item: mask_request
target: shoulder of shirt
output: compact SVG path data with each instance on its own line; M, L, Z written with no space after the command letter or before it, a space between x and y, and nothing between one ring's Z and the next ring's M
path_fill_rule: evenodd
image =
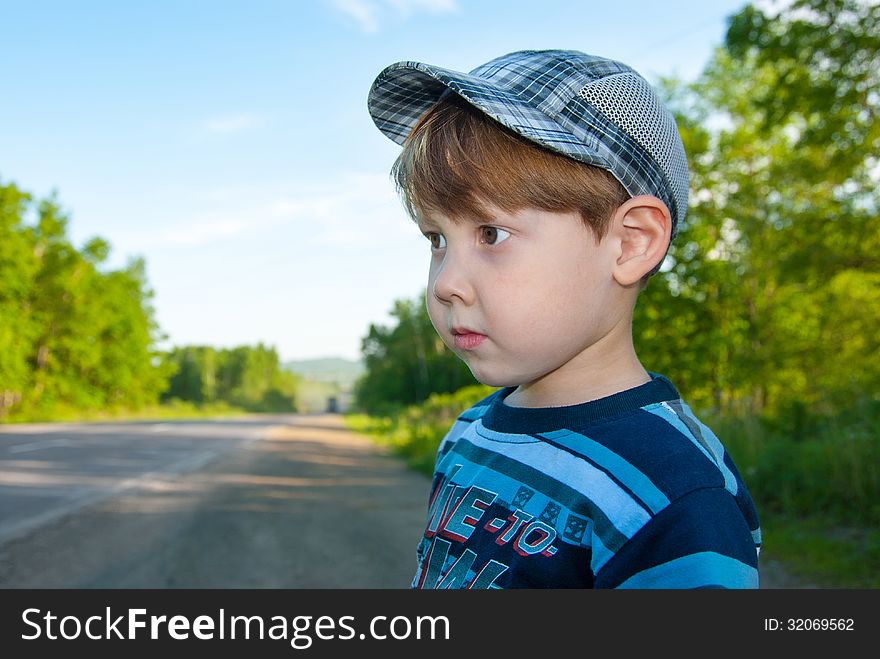
M679 398L650 404L605 419L577 424L552 431L520 435L533 437L577 458L584 460L617 480L624 476L620 496L638 497L645 490L656 495L654 499L660 506L649 506L654 514L670 503L694 491L706 488L727 488L735 497L742 485L738 473L731 469L729 457L723 445L709 428L702 424L685 403Z
M443 441L444 445L449 440L457 438L463 433L465 429L484 416L496 398L502 394L504 388L500 388L485 397L460 413L445 436Z
M652 500L667 498L666 504L651 510L651 520L669 506L686 504L695 493L708 490L725 491L731 496L747 521L757 544L760 545L760 531L754 504L738 471L724 445L709 427L703 424L686 403L681 398L645 406L633 414L610 420L607 427L622 431L623 436L628 435L627 423L650 433L650 450L630 455L626 467L639 470L662 495ZM606 447L617 452L613 436L592 434ZM633 488L632 492L644 496L645 491Z
M457 422L462 422L471 423L484 416L487 411L497 397L501 395L504 389L500 388L488 395L465 410L457 417Z

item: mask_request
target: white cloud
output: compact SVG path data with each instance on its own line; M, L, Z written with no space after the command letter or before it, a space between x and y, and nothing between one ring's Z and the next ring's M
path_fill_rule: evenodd
M294 225L303 227L302 238L308 245L319 246L359 247L375 246L392 238L410 238L416 230L407 219L390 178L386 175L350 173L331 183L315 186L310 192L282 190L268 186L245 186L202 193L197 200L187 199L188 204L201 209L195 212L180 211L152 222L149 230L124 236L120 242L127 248L131 246L138 250L156 247L195 247L242 238Z
M204 128L207 132L215 134L226 134L237 133L259 125L260 121L256 116L248 114L240 114L238 115L216 117L209 119L204 122Z
M390 238L410 238L418 233L405 213L389 176L370 174L351 174L345 178L339 189L327 197L323 215L316 215L320 222L320 231L316 233L313 239L315 245L349 247L355 246L364 247L387 244Z
M205 212L183 218L173 218L164 222L161 229L136 237L134 241L140 249L156 247L195 247L233 238L245 233L263 229L278 222L278 217L265 212L265 209L254 209L253 211L235 212Z
M417 11L422 10L435 14L444 13L449 13L458 11L456 0L385 0L386 4L390 5L405 17L407 17Z
M332 4L340 11L353 19L364 33L374 33L379 30L381 22L387 17L394 16L405 19L419 12L426 12L432 14L438 14L455 12L459 10L456 0L332 0Z
M333 3L336 8L355 20L358 24L363 32L370 33L378 31L379 25L377 15L377 8L374 2L367 0L333 0Z
M766 14L775 15L780 12L786 10L793 4L794 0L753 0L752 4L757 9Z

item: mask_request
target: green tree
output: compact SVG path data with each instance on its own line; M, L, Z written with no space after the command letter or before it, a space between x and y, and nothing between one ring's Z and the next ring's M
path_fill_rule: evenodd
M102 269L111 247L104 241L96 238L77 250L67 236L68 219L54 197L36 202L11 184L0 186L0 353L0 414L33 412L48 417L61 406L84 409L112 406L135 408L156 401L166 383L168 371L154 347L160 335L149 302L151 297L142 261L135 260L119 271ZM31 215L34 223L25 221Z
M355 399L358 406L372 414L384 413L399 407L421 402L434 393L446 393L477 383L465 364L447 348L435 331L426 310L424 294L417 300L396 300L390 315L397 320L395 327L388 327L371 324L367 335L362 341L362 352L366 371L355 385Z
M877 222L878 128L878 7L854 2L821 2L806 0L770 17L751 5L732 18L725 48L719 49L698 82L687 88L669 85L692 166L691 201L688 218L670 252L671 268L657 277L643 295L635 324L641 355L674 375L691 399L715 410L777 413L808 408L830 414L880 390L880 364L870 358L880 346L875 328L880 320L880 229Z
M38 328L32 309L35 282L39 264L35 251L35 238L32 231L25 227L22 220L32 200L30 195L20 190L13 184L0 183L0 419L4 418L14 406L19 405L32 384L31 358Z
M296 392L299 382L299 378L281 367L277 351L273 348L259 344L255 346L241 346L229 349L218 349L208 346L186 346L174 348L168 355L168 361L176 367L162 400L178 399L199 403L224 402L252 411L296 411Z
M174 365L175 369L169 380L168 388L163 394L163 400L175 398L201 404L217 401L217 353L213 348L205 346L185 346L174 348L168 355L168 361Z

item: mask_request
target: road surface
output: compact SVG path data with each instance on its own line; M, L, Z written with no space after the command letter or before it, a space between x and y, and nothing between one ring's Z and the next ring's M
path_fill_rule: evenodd
M55 424L0 427L0 588L261 588L407 588L415 570L415 547L423 527L429 481L364 438L347 430L339 415L256 416L238 420L157 423Z
M367 439L346 429L339 415L255 415L244 419L215 421L29 425L0 426L0 588L407 588L415 569L415 547L423 529L429 481ZM791 577L777 560L762 562L762 588L814 587Z

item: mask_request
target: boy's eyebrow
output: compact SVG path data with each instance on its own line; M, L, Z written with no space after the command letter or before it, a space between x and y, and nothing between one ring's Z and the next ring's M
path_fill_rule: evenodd
M433 228L434 227L433 223L429 220L425 220L421 218L416 220L417 227L423 232L429 228Z
M455 224L469 224L475 226L480 226L486 224L491 224L491 221L474 216L460 216L456 221L448 220L448 223ZM441 223L429 217L430 218L419 217L416 222L420 230L424 230L427 228L440 228Z
M432 217L428 217L420 216L417 220L417 224L420 229L424 231L429 228L435 229L440 227L441 223L437 221Z

